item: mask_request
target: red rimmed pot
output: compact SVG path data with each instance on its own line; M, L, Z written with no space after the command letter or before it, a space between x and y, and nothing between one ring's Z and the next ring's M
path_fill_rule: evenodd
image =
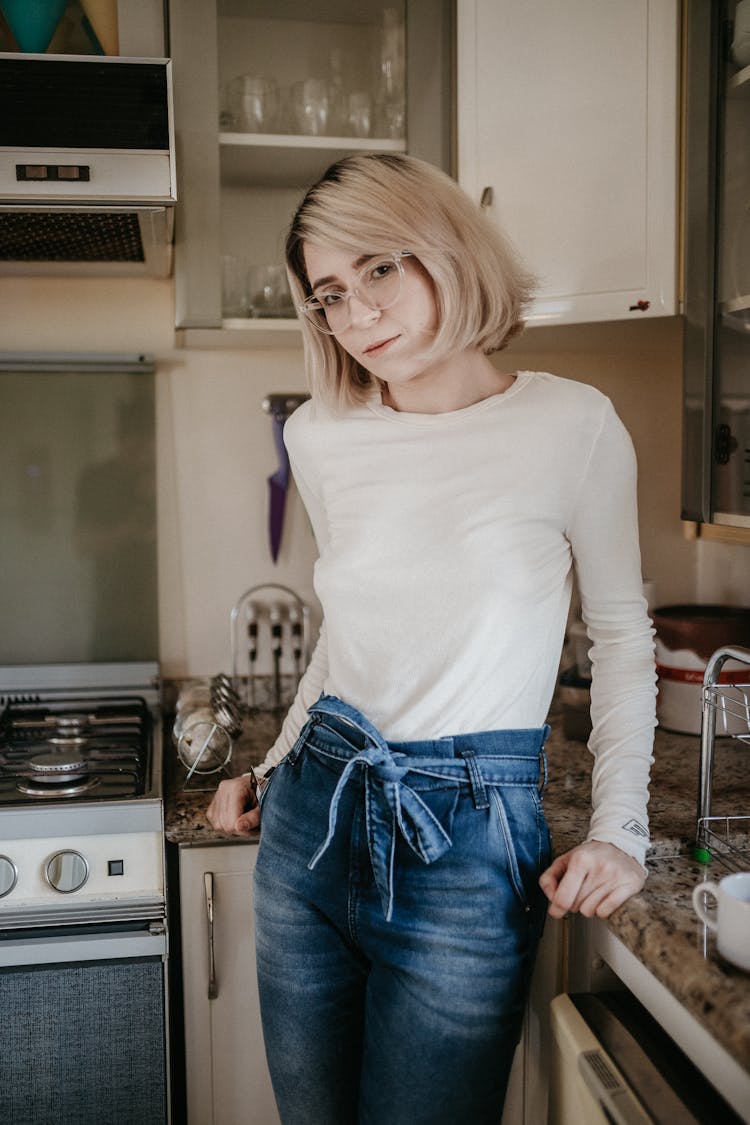
M657 717L661 727L679 733L700 734L703 677L708 660L717 649L729 645L750 648L750 608L734 606L704 605L674 605L655 609L652 614L656 633L656 653L659 688L657 703ZM747 682L750 677L748 666L727 660L719 677L722 683ZM737 733L730 728L725 731L717 724L717 735Z

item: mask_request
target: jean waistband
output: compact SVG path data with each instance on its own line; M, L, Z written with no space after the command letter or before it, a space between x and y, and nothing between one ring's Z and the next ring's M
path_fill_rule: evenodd
M492 731L431 740L388 743L374 725L359 711L334 696L323 696L308 710L309 718L288 758L293 762L308 745L341 765L341 773L330 803L328 833L308 865L312 870L328 848L335 834L339 802L343 791L357 769L363 770L369 849L375 880L380 892L386 919L390 920L393 908L393 864L397 831L425 865L437 860L452 844L450 836L406 778L408 774L462 781L470 786L474 805L479 810L489 808L488 786L513 785L545 787L547 770L543 746L550 727L508 731Z
M538 728L504 729L446 736L431 740L387 741L372 723L355 708L335 697L323 695L308 711L309 719L302 732L298 745L309 744L327 755L344 763L369 748L376 747L401 766L426 776L466 777L465 760L467 756L480 757L487 780L495 784L542 785L546 782L544 746L551 728L547 725Z

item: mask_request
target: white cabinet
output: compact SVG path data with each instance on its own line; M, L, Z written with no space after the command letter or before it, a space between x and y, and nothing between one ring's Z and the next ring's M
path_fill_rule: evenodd
M239 258L246 270L282 265L284 233L303 193L330 164L350 151L409 151L446 168L450 164L452 0L330 0L324 5L312 5L306 0L171 0L170 40L173 63L178 189L175 253L176 322L183 343L199 345L259 346L300 343L294 311L280 302L267 315L253 299L259 288L251 279L246 301L222 300L222 257Z
M460 183L474 199L483 200L541 282L528 323L549 325L676 313L678 74L678 16L676 0L631 0L627 3L597 0L458 0L458 166Z
M551 1036L550 1001L563 990L565 981L567 935L568 919L556 920L548 917L538 950L526 1008L521 1036L513 1062L501 1125L540 1125L547 1120Z
M188 1125L277 1125L279 1120L271 1088L263 1044L256 977L252 877L258 847L243 843L200 847L180 846L179 854L187 1116Z

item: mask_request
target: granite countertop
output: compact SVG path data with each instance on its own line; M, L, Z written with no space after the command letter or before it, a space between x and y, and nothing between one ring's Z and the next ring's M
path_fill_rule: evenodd
M685 854L648 860L649 876L643 891L626 902L607 922L608 928L669 991L675 998L746 1071L750 1074L750 975L722 960L717 953L715 935L699 920L692 907L692 889L706 879L719 880L727 871L717 865L707 868Z
M180 761L171 734L171 722L166 720L164 757L165 829L167 841L171 843L197 845L212 843L240 842L240 838L226 836L212 829L205 818L205 811L221 779L228 775L221 773L195 775L187 781L187 771ZM257 712L245 719L242 733L235 743L228 771L230 776L239 776L251 767L260 763L277 736L283 716L270 710ZM241 843L257 843L258 834L241 839Z
M607 922L609 929L744 1068L750 1072L750 975L722 962L716 952L714 937L692 911L691 889L705 878L718 879L727 872L719 862L707 867L692 861L700 746L698 737L670 733L659 729L656 733L649 808L652 845L647 863L649 876L643 890L615 912ZM588 824L592 759L583 742L566 738L553 714L553 732L548 742L549 780L544 806L558 854L583 839ZM186 845L239 842L213 831L205 820L205 811L220 776L193 777L184 789L185 773L170 738L165 749L165 821L168 842ZM735 740L721 739L716 742L712 813L723 815L750 814L750 761L747 747ZM280 720L278 714L263 712L251 717L236 745L230 769L234 777L259 762L275 739ZM257 842L257 836L242 840L244 844ZM750 849L746 866L750 870Z
M656 733L651 778L649 812L652 844L647 861L649 874L642 892L632 897L606 921L609 929L744 1069L750 1072L750 975L723 961L717 954L714 934L699 920L692 907L692 888L706 879L717 881L730 872L719 860L708 866L693 861L700 750L699 737L674 734L659 729ZM588 815L592 759L583 744L552 734L549 741L550 782L544 804L557 853L568 849L582 838ZM747 745L724 737L715 743L712 815L750 814L750 756ZM750 842L745 838L746 868L750 871Z

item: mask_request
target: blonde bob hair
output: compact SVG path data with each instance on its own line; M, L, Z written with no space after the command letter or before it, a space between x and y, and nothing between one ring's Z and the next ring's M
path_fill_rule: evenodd
M357 154L338 161L307 192L294 215L286 241L286 260L294 304L299 305L312 294L303 256L305 242L348 252L354 257L410 251L424 267L433 282L439 324L430 353L436 358L473 347L489 354L503 349L524 328L523 312L530 301L534 278L526 271L508 240L451 178L432 165L402 154ZM366 400L379 382L347 353L334 336L321 333L302 316L302 330L310 392L337 409Z

